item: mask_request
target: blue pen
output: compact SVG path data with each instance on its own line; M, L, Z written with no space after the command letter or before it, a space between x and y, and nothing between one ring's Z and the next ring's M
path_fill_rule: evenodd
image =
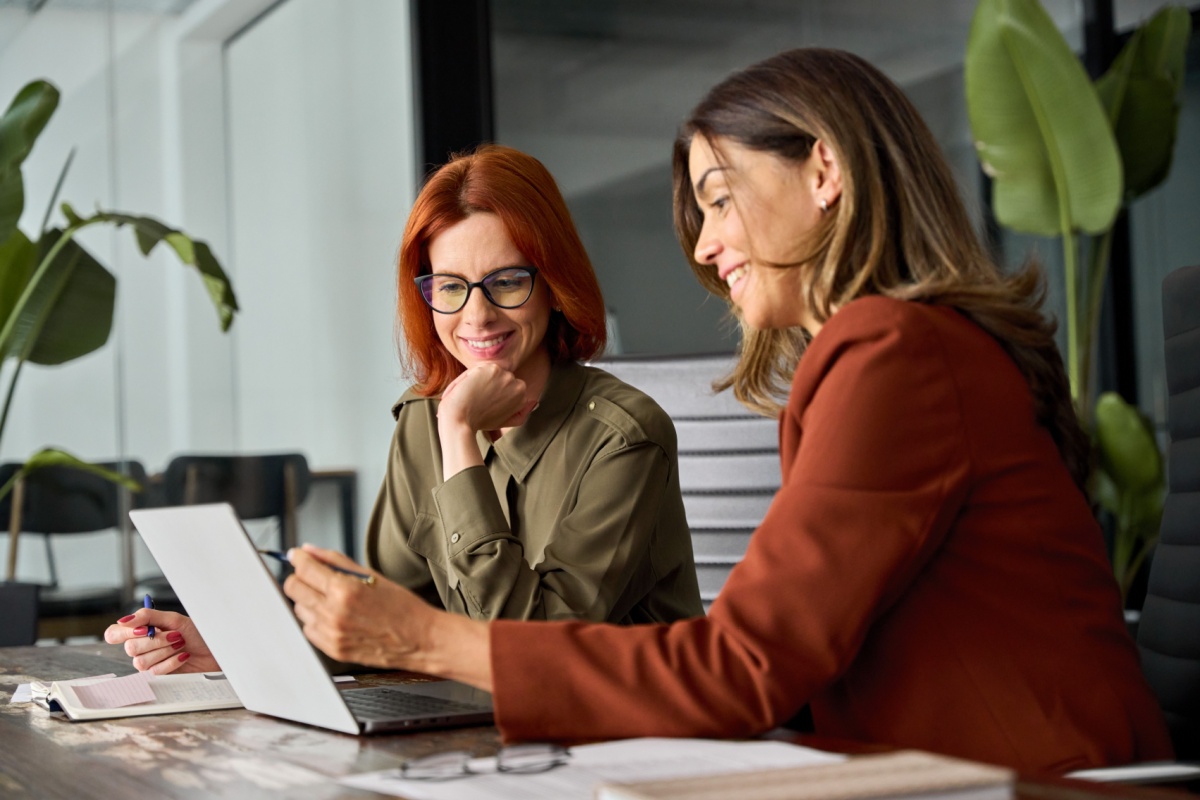
M144 597L144 608L149 609L154 609L154 603L150 595L146 594ZM148 632L147 634L149 638L155 638L155 628L152 626L148 626Z

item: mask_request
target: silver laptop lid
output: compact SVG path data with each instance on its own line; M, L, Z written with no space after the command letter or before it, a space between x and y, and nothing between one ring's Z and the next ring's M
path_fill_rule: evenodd
M226 504L131 510L131 519L247 710L356 735L361 730L294 616L284 595L245 531L233 508Z

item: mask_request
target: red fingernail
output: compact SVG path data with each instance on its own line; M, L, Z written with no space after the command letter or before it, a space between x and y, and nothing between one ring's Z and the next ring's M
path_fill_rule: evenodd
M145 636L148 632L148 626L139 626L133 630L133 634L137 636Z
M176 650L178 650L185 646L185 641L177 641L172 644L171 647Z
M179 655L178 658L181 663L189 659L191 654L185 652Z
M166 634L167 641L172 642L176 642L180 641L184 638L181 632L175 631L171 631Z
M135 615L128 615L118 620L118 623L126 623L133 620L135 617Z

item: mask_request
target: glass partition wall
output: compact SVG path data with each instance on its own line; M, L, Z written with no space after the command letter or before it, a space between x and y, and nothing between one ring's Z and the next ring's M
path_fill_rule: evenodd
M207 242L230 276L241 310L225 335L198 273L161 249L143 259L130 231L95 226L79 239L117 278L115 319L109 342L94 353L56 367L24 366L0 444L0 461L21 461L43 446L58 446L92 462L135 458L154 474L179 452L302 452L313 469L353 469L358 477L357 508L369 508L382 477L392 425L390 406L407 386L398 366L393 335L395 254L416 181L409 4L389 0L70 0L0 1L0 93L5 106L27 81L45 77L61 90L60 105L23 166L27 200L20 228L35 237L68 154L75 153L59 196L85 215L100 207L150 215ZM109 533L54 552L64 585L105 585L155 570L139 541L129 558ZM302 539L336 547L342 545L337 485L315 485L298 524ZM22 540L17 577L44 582L49 570L40 542ZM273 528L250 531L273 543Z
M730 72L790 47L827 46L847 49L870 60L906 89L943 146L981 229L985 229L988 202L967 122L962 77L963 56L975 3L952 0L882 3L871 0L611 0L602 4L556 0L490 0L495 139L538 155L558 178L595 265L626 353L683 353L733 349L737 338L720 303L708 297L693 278L671 230L670 148L679 123L706 90ZM1112 304L1130 308L1122 346L1136 352L1136 375L1119 385L1162 425L1165 418L1159 285L1169 270L1200 262L1200 233L1184 219L1196 206L1197 166L1196 127L1200 114L1200 82L1196 77L1198 42L1193 38L1174 168L1169 181L1130 208L1131 279L1120 286ZM1154 0L1043 0L1043 5L1077 53L1096 46L1088 37L1106 36L1114 45L1163 4ZM993 245L1009 265L1034 255L1047 267L1050 313L1065 318L1061 250L1059 242L992 230ZM1111 366L1100 373L1107 386L1118 385ZM1088 31L1107 22L1108 31Z
M670 150L679 123L706 90L734 70L795 46L826 46L846 49L869 59L902 86L927 120L953 167L964 198L999 258L1012 267L1034 257L1047 269L1047 312L1065 321L1063 254L1059 240L1015 235L992 222L987 186L979 168L966 115L962 63L975 3L950 0L886 3L869 0L613 0L601 4L552 0L490 0L495 139L538 155L558 178L596 268L626 354L692 353L734 349L738 336L722 306L699 288L672 233ZM1165 435L1166 409L1160 286L1167 272L1200 262L1200 230L1190 222L1198 205L1200 98L1200 39L1193 35L1173 168L1167 183L1135 202L1118 228L1096 371L1101 390L1115 389L1150 415L1161 435ZM1152 0L1043 0L1043 5L1075 51L1099 75L1133 29L1164 4ZM1059 346L1066 351L1066 326L1059 326ZM1195 29L1200 4L1188 3ZM1140 589L1136 584L1130 600L1136 608Z
M791 47L826 46L850 50L873 62L908 90L944 147L970 203L977 206L982 195L978 168L967 124L962 80L963 53L974 4L951 0L881 3L870 0L756 0L733 3L722 0L617 0L600 4L557 0L492 0L495 139L538 155L559 180L599 274L606 299L617 320L622 348L627 353L672 353L732 350L737 337L721 303L707 296L693 277L671 231L670 148L679 124L705 91L731 72ZM1069 38L1078 44L1082 17L1078 2L1052 0L1044 4Z

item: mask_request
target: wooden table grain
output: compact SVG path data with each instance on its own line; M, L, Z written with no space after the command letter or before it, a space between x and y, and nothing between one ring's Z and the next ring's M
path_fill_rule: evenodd
M13 704L8 701L19 684L39 680L60 680L109 673L124 675L133 671L121 647L99 644L0 648L0 798L70 799L149 798L360 798L380 796L336 784L340 777L397 766L404 759L452 750L465 750L481 756L495 753L501 747L497 730L491 726L373 736L351 736L269 717L240 709L71 723L29 703ZM1138 800L1180 800L1194 795L1173 789L1096 785L1072 780L1023 776L1016 788L1017 800L1098 800L1123 797ZM857 754L885 749L852 742L778 732L772 736L827 750ZM359 676L360 685L377 685L421 679L407 672Z
M8 703L18 684L39 680L67 679L109 673L124 675L133 671L128 658L119 646L93 645L0 648L0 797L86 800L90 798L193 798L219 796L238 798L359 798L380 796L336 784L339 777L397 766L403 759L460 748L481 755L493 754L500 746L497 729L488 726L365 737L347 735L272 718L241 709L77 722L59 718L32 704ZM360 685L406 682L415 676L396 673L359 676Z

